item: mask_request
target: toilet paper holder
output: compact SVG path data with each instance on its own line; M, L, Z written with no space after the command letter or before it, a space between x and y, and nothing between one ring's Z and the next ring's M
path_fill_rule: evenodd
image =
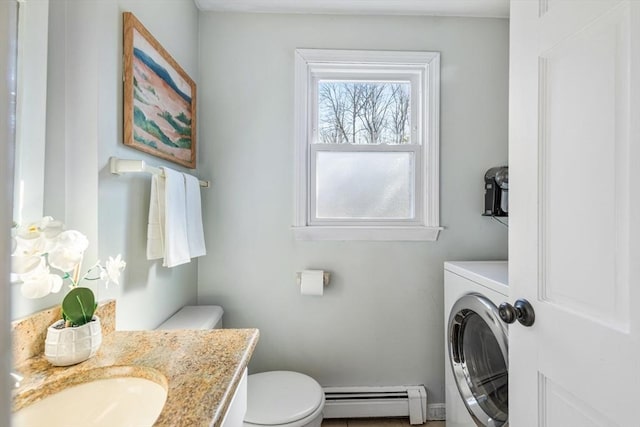
M324 270L323 275L323 284L325 287L329 284L330 278L330 273ZM296 282L298 287L302 286L301 285L302 272L297 272L296 275Z

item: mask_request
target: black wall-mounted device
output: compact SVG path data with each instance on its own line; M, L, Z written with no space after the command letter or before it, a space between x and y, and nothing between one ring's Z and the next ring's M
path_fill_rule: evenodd
M489 216L508 217L508 166L492 167L485 174L485 202L483 216Z

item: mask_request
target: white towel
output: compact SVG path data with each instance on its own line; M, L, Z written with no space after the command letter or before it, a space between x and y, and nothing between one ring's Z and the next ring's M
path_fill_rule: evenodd
M183 174L185 183L186 203L186 219L189 253L190 257L193 258L205 255L206 251L203 228L201 202L200 186L199 181L196 177L188 174Z
M148 218L147 243L147 259L152 260L159 259L164 257L164 217L165 203L164 199L165 189L165 182L164 178L154 174L152 178L149 213Z
M163 258L163 267L173 267L190 262L191 258L202 256L206 254L202 218L200 188L198 179L188 174L184 174L164 167L164 177L153 175L152 181L147 236L147 259L151 260Z
M165 177L165 211L164 234L164 245L165 245L163 266L168 267L173 267L190 262L190 258L186 219L186 194L183 174L166 167L163 168Z

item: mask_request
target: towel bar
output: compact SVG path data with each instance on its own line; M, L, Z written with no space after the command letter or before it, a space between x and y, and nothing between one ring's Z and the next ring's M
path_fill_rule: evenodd
M120 175L126 173L133 173L142 172L164 176L164 172L161 168L148 165L144 160L120 159L116 157L110 157L110 172L113 174ZM199 180L200 187L210 188L210 181Z

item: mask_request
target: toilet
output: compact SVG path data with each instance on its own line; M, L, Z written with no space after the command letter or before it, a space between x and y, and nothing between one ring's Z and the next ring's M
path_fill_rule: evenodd
M247 376L247 409L243 423L243 427L258 427L262 426L281 427L320 427L322 423L325 398L322 388L313 378L300 373L288 371L270 371ZM194 329L201 330L222 328L223 309L219 306L185 306L157 328L158 330Z

